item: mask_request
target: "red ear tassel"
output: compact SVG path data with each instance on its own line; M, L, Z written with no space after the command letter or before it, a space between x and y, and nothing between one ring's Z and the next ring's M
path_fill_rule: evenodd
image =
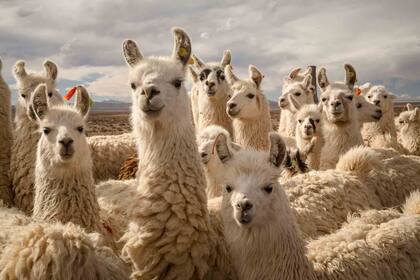
M360 96L361 94L362 93L360 88L356 88L355 90L355 94L356 96Z
M72 87L66 94L64 97L64 99L68 101L72 98L75 93L77 88L76 87Z

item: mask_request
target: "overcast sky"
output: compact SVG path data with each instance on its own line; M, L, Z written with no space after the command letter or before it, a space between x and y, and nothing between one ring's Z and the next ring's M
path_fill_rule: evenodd
M43 60L50 58L59 65L59 86L62 93L69 87L80 83L85 84L96 99L130 99L130 91L127 85L127 68L121 54L121 43L127 37L137 41L144 55L170 55L172 46L171 26L183 27L190 34L194 53L204 61L220 60L224 49L232 50L233 64L238 76L246 76L248 64L255 64L265 75L263 89L270 99L276 100L281 91L282 78L294 67L311 65L325 66L330 80L342 79L344 75L343 63L351 63L356 68L359 84L367 81L383 84L396 94L400 96L420 99L420 0L395 1L387 0L355 1L302 1L298 0L280 1L214 1L203 2L195 0L183 1L127 1L123 0L95 1L76 0L66 1L46 1L0 0L0 53L4 66L3 74L12 87L15 82L11 74L11 68L16 60L25 59L28 69L41 70Z

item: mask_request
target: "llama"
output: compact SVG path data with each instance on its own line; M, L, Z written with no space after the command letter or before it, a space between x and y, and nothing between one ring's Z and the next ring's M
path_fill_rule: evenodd
M83 173L91 168L89 149L82 131L84 121L81 114L86 115L89 108L89 98L86 91L79 87L78 99L75 109L62 105L51 106L48 101L48 92L46 84L40 84L31 95L31 117L39 123L43 132L38 145L35 172L35 205L32 219L15 209L0 208L2 218L0 222L2 226L0 270L2 279L62 279L63 275L71 275L78 279L86 276L88 272L93 279L127 279L125 267L112 252L109 248L103 246L105 240L95 232L103 229L98 212L96 198L89 185L93 180L91 172ZM77 173L81 173L86 178L81 179ZM88 235L83 229L93 233ZM79 171L72 172L79 167ZM104 265L110 267L100 267Z
M209 125L218 125L223 127L232 135L232 122L226 112L226 104L230 96L230 88L225 79L224 68L231 63L231 54L229 50L225 51L222 59L220 63L204 63L197 57L193 55L194 67L189 67L192 79L194 83L193 89L191 92L191 105L194 113L194 120L195 126L198 132Z
M394 109L393 102L395 99L394 95L386 90L384 86L372 86L368 83L367 83L359 87L359 88L364 97L371 103L379 107L382 112L382 118L377 122L372 122L363 124L362 136L366 145L370 146L374 143L380 145L375 148L382 148L392 146L398 149L397 134L394 119ZM381 145L377 142L381 140L390 140L390 143L384 143Z
M301 68L294 68L287 77L284 78L282 89L282 95L279 97L278 104L281 110L279 125L278 131L280 135L288 137L295 137L295 128L296 124L295 115L296 110L291 103L290 98L292 95L300 105L309 104L314 104L314 98L313 96L315 92L311 83L312 77L310 74L310 67L304 73L300 73Z
M237 151L242 148L231 141L229 132L220 126L212 125L202 130L197 137L198 150L202 161L206 177L207 185L206 191L208 200L222 195L222 190L219 183L220 179L216 176L219 174L223 174L223 163L226 158L230 157L232 153Z
M408 106L407 108L412 110L406 111L401 113L398 118L399 128L400 134L398 139L401 144L409 153L413 155L420 156L420 108L415 108Z
M46 60L43 65L45 69L45 73L41 74L35 73L28 73L25 68L25 61L17 61L13 69L13 73L17 83L18 93L18 98L16 106L15 125L15 137L12 150L10 173L14 194L14 205L28 214L32 213L33 203L33 194L34 174L36 151L33 147L37 144L39 138L38 129L36 122L31 121L30 116L34 117L30 106L31 96L37 85L43 83L46 85L48 93L48 102L51 104L59 104L63 103L63 99L55 88L58 71L56 64L49 60Z
M124 244L122 251L122 258L133 266L132 279L152 279L156 278L175 279L201 279L209 275L219 275L215 279L231 278L232 269L228 261L228 256L222 253L226 248L210 224L205 191L205 180L197 149L188 96L183 83L187 63L191 53L191 44L188 36L182 29L174 28L174 46L171 58L143 57L134 41L126 40L123 44L123 53L130 70L129 77L132 90L133 105L132 117L139 158L139 170L137 174L138 185L134 199L138 202L135 208L131 209L131 222L127 231L121 240Z
M0 137L0 199L0 205L12 206L12 195L11 184L9 176L10 163L11 153L11 149L13 142L12 126L11 115L11 94L10 90L8 86L4 80L1 73L2 69L2 61L0 58L0 124L1 128Z
M330 84L327 77L325 68L320 69L318 77L318 82L322 92L321 96L321 100L323 104L323 130L325 142L321 152L321 169L333 168L341 155L348 151L352 146L363 145L363 141L360 130L360 125L357 116L356 108L354 102L353 88L356 81L356 72L351 65L347 64L344 66L346 73L345 82L335 82Z
M334 233L309 242L305 249L305 243L302 239L285 191L278 182L278 178L285 153L285 144L278 135L271 134L271 148L269 154L263 152L242 150L232 157L224 184L222 214L225 234L239 279L383 279L387 275L394 279L416 275L416 269L420 264L418 257L420 250L420 220L418 214L406 213L400 217L375 225L370 223L364 226L360 220L355 224L350 223Z
M228 101L226 111L233 121L233 136L234 142L243 147L251 147L258 150L268 150L269 144L268 134L272 129L270 113L268 102L261 89L261 83L264 77L260 71L253 65L249 65L249 80L241 80L235 76L230 65L225 68L226 78L232 89L232 96Z

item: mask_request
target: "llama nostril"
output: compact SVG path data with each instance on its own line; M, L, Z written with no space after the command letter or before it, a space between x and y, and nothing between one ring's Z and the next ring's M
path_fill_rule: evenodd
M68 148L74 141L73 139L69 138L64 138L58 142L64 146L64 147Z
M202 158L206 157L208 154L204 152L202 152L201 155Z
M247 200L247 201L244 202L242 206L242 210L245 211L252 209L253 206L252 203Z
M380 100L378 100L374 101L375 106L376 105L379 105L380 104Z
M229 110L230 109L232 109L236 107L238 105L235 103L228 103Z

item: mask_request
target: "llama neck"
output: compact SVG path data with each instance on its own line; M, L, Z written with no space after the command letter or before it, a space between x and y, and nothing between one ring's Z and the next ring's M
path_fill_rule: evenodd
M390 135L392 139L396 141L397 137L396 129L394 119L394 109L392 108L387 111L387 112L383 114L380 120L376 122L371 122L363 124L363 135L369 137L373 137L373 136L386 134Z
M276 214L269 223L261 228L242 228L232 221L225 223L225 237L227 240L234 264L239 279L278 279L295 280L312 279L313 275L313 269L305 254L305 246L294 217L285 194L283 190L282 201L278 201L275 208L283 208L275 211Z
M2 132L0 134L0 163L1 161L0 170L0 203L2 200L8 204L11 204L11 194L9 172L10 167L11 149L13 142L13 138L11 120L11 93L9 88L0 74L0 124Z
M87 168L86 165L81 166L75 165L68 167L54 167L46 166L42 163L42 159L37 159L35 185L35 197L33 217L38 220L48 222L59 222L64 223L71 222L79 225L89 231L100 231L101 227L100 223L99 206L97 201L91 168Z
M291 111L287 110L281 110L278 133L283 136L294 137L295 135L295 131L296 123L294 115Z
M316 137L314 145L311 150L311 152L307 155L306 160L307 166L308 164L309 169L314 170L319 170L321 151L325 142L320 128L318 128L316 132L312 137L308 139L304 139L299 131L296 132L296 144L299 151L303 151L310 145L313 138Z
M199 94L200 101L199 102L199 130L203 129L211 125L216 125L224 127L232 136L232 122L226 112L226 104L229 98L227 93L218 91L216 94L220 94L225 96L223 98L215 99L211 99L206 96L205 97L206 93L200 91Z
M272 131L271 119L270 114L268 109L264 105L262 112L258 118L252 120L246 119L233 119L234 135L234 139L236 143L245 148L252 148L258 150L268 150L270 145L269 138L269 132Z

